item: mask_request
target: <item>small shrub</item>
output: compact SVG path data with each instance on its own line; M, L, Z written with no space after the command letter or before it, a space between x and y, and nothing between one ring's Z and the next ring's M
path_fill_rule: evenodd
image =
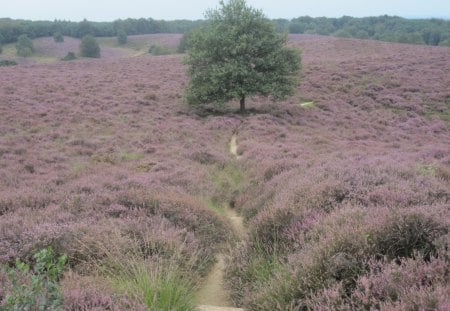
M16 45L17 55L23 57L28 57L32 55L34 50L33 43L32 41L27 35L23 34L18 37L18 40Z
M100 48L95 38L91 35L87 35L82 38L80 45L80 54L82 57L99 58L100 58Z
M73 52L68 52L66 56L61 59L64 61L68 61L75 60L76 58L75 53Z
M121 29L119 31L118 29L117 35L117 39L119 44L122 45L126 44L127 42L127 32L126 34L125 30Z
M149 49L149 53L155 56L163 55L167 55L171 54L171 51L169 47L157 44L153 44Z
M33 256L35 263L33 271L30 271L30 266L17 258L15 268L7 268L7 275L11 285L10 290L6 292L5 303L6 310L59 310L63 303L63 296L59 289L58 281L63 271L67 258L65 255L56 258L51 247L49 247L38 252Z
M60 33L62 32L55 32L53 35L54 42L55 42L59 43L64 42L64 38L62 34Z
M8 60L0 60L0 67L13 66L17 65L17 62Z

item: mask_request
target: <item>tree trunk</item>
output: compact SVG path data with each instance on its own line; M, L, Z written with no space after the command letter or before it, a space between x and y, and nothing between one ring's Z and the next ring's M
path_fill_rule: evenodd
M240 112L243 113L245 112L245 96L242 96L240 100Z

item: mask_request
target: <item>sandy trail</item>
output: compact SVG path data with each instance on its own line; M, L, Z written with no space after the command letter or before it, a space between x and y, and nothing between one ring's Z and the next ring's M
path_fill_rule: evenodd
M228 291L224 286L224 279L225 261L226 255L221 253L216 256L217 261L206 278L202 287L197 293L196 298L198 305L200 311L233 311L245 310L240 308L233 308L231 299ZM243 219L235 210L228 206L224 208L224 214L230 223L235 233L241 240L245 237L246 231L244 226ZM237 153L237 135L233 134L230 143L230 153L238 159L239 157Z
M230 143L230 153L236 157L236 159L239 159L240 157L237 152L238 147L237 144L237 135L235 134L233 134Z

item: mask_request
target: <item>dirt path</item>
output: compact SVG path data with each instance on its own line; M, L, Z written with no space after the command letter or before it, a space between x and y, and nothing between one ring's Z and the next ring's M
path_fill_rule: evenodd
M230 153L236 157L236 159L239 159L240 157L237 152L238 147L237 144L237 136L238 135L234 134L233 135L230 142Z
M206 278L202 287L197 293L196 300L200 311L243 311L244 309L232 307L232 302L228 291L224 286L225 254L221 253L216 256L217 261ZM241 239L245 238L246 231L243 222L243 218L233 209L228 206L224 208L224 214L230 223L236 235ZM235 133L230 140L230 153L238 159L237 150L237 137Z

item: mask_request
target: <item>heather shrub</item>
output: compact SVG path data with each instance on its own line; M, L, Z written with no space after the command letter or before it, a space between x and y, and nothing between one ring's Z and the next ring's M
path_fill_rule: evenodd
M211 262L209 250L200 249L198 239L184 229L175 226L165 219L155 216L148 217L142 212L130 212L125 210L116 215L126 218L98 220L95 227L89 226L81 227L67 240L71 242L70 247L62 246L67 253L75 270L81 273L89 273L98 268L95 263L105 266L111 258L125 258L129 256L140 259L167 260L176 261L180 268L193 269L201 273L208 267Z
M77 311L101 311L103 310L120 311L132 310L141 311L147 310L145 306L139 302L131 301L127 298L117 297L117 295L108 293L104 293L93 287L89 288L81 287L80 288L65 290L64 293L64 310Z
M130 299L128 296L115 293L104 278L98 276L90 277L83 277L71 271L69 271L65 276L61 283L64 293L64 310L79 311L100 311L104 310L119 311L133 310L140 311L146 310L146 307L139 301Z
M359 212L353 209L349 209L344 212L340 212L333 217L328 219L320 230L310 233L310 242L299 251L288 256L288 263L279 273L275 273L267 283L254 292L248 302L249 309L254 310L294 310L301 309L305 300L313 293L337 282L342 282L345 290L351 290L354 286L354 279L364 271L364 260L369 252L369 246L363 235Z
M64 268L67 258L65 255L56 258L50 245L48 248L36 252L33 257L34 261L33 269L31 270L29 265L17 259L14 268L6 268L6 272L8 279L6 284L2 284L2 286L8 286L0 303L7 310L60 310L63 303L63 295L59 287L58 283Z
M18 37L18 40L16 44L17 55L23 57L28 57L32 55L34 50L33 43L31 39L25 34L23 34Z
M138 190L131 190L121 193L118 197L118 203L130 209L141 209L149 215L157 215L167 219L171 223L177 227L184 228L190 232L194 233L196 238L200 240L206 251L211 250L211 247L227 240L228 227L213 211L209 210L205 203L188 195L176 194L177 193L154 194Z
M95 38L91 35L86 35L81 39L80 48L80 54L82 57L99 58L100 58L100 48Z
M426 259L436 254L435 241L449 232L450 225L448 221L449 214L445 211L445 207L433 206L425 206L421 208L392 211L389 212L380 223L375 222L371 224L373 228L368 234L368 238L373 245L375 253L384 255L391 259L401 257L411 257L416 252L420 252Z
M356 281L355 289L350 293L346 293L341 282L320 291L311 296L305 303L309 310L322 310L327 309L340 310L444 310L449 304L448 290L449 274L449 268L448 261L440 258L432 258L428 261L419 256L414 259L404 259L400 262L396 261L390 263L387 259L379 260L371 260L368 264L368 269L367 273L359 277Z

